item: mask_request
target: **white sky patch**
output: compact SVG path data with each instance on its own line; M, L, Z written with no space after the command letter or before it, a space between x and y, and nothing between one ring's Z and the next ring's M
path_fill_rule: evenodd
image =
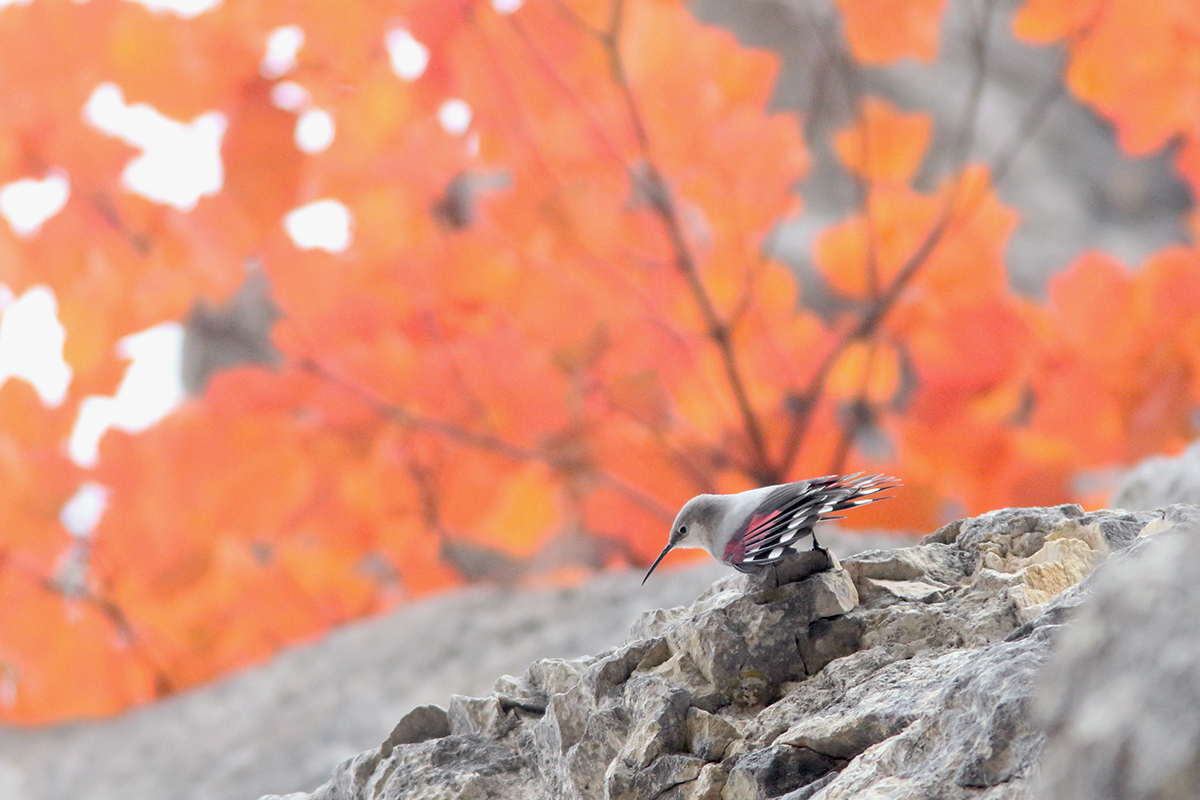
M492 0L491 4L493 9L498 13L502 15L511 14L523 6L523 0Z
M57 318L57 301L51 290L43 286L35 286L26 291L21 297L14 300L6 287L3 291L5 303L0 321L0 384L10 377L20 377L33 385L43 403L50 406L57 406L62 402L72 376L72 369L63 361L62 352L65 336L63 329Z
M221 0L135 0L151 11L158 12L170 12L182 18L192 18L216 8L221 4Z
M352 239L353 219L348 209L341 202L331 199L325 199L314 202L291 211L285 216L284 223L285 229L298 249L321 249L334 254L348 249Z
M53 171L44 179L23 178L0 187L0 211L17 235L25 237L34 235L43 223L63 209L70 194L70 185L65 172Z
M273 86L271 92L272 103L278 108L295 113L299 113L311 104L311 96L309 91L302 85L292 81L281 81Z
M428 64L430 55L428 48L412 36L411 32L404 28L395 28L387 32L385 39L392 69L399 78L406 81L414 81L423 74Z
M106 508L110 490L101 484L85 481L60 511L60 520L68 532L77 537L83 537L91 534Z
M277 108L298 114L294 135L295 144L302 152L313 154L323 152L331 145L335 137L336 127L332 114L326 110L313 106L310 92L302 85L292 81L281 81L272 87L271 96L272 102Z
M124 338L118 343L118 352L131 361L114 397L91 396L82 401L78 420L72 432L69 447L71 458L85 467L95 466L99 441L108 428L115 427L134 433L145 430L166 416L184 401L184 391L180 381L183 328L174 322L160 324Z
M452 135L463 135L470 126L473 113L469 104L460 99L452 98L443 102L438 111L438 119L443 128Z
M305 40L304 30L297 25L288 25L276 29L269 34L267 39L266 52L260 64L260 72L264 77L274 80L290 72L295 68L298 53Z
M197 117L190 123L182 123L168 118L147 104L126 105L121 89L113 83L104 83L97 87L84 106L84 120L103 131L143 150L143 154L131 160L122 174L123 183L132 191L182 211L191 211L201 197L219 193L223 182L223 167L220 156L220 146L228 121L219 112L208 112Z
M314 154L322 152L332 144L335 134L335 125L332 115L323 109L311 108L302 113L297 120L294 136L297 147L305 153Z

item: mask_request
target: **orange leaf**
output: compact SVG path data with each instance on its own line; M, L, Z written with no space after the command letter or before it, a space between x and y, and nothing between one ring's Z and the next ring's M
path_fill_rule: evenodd
M92 717L112 714L131 703L151 700L155 693L154 676L137 644L124 641L111 622L90 604L65 600L9 570L0 570L0 721L32 724L50 718Z
M512 473L501 483L499 489L493 496L476 498L476 502L484 509L483 514L471 531L471 537L482 544L495 548L501 548L519 556L531 556L562 523L562 515L558 496L559 489L556 478L547 468L537 464L531 464Z
M1069 86L1076 95L1114 123L1120 144L1131 154L1145 154L1163 146L1172 136L1182 134L1185 139L1200 137L1200 127L1191 111L1200 96L1200 9L1195 4L1159 0L1155 2L1081 0L1069 3L1033 2L1017 17L1017 33L1042 42L1065 37L1071 51L1067 74Z
M1004 264L1004 249L1017 220L1014 212L1000 204L990 186L985 170L974 168L945 183L934 196L923 195L896 184L873 184L868 201L870 219L857 217L825 231L817 241L815 260L832 287L852 297L873 296L907 269L915 269L910 296L920 300L926 291L965 298L992 295L1006 290L1007 280ZM936 245L921 257L931 236ZM938 228L943 217L950 220Z
M270 83L261 79L253 79L245 84L238 104L231 114L227 130L222 141L221 155L224 167L224 190L241 205L247 215L263 229L274 228L279 225L283 215L298 205L298 192L303 155L292 142L297 116L274 106L270 97Z
M1013 404L1008 412L1016 414L1020 395L1012 389L1014 382L1019 384L1025 373L1023 368L1028 352L1029 332L1024 320L1008 298L1000 297L933 308L921 324L910 329L908 341L918 380L918 390L911 413L920 419L941 420L968 412L964 404L982 399L989 401L978 407L976 412L994 408L992 393L1008 385L1001 395Z
M878 404L887 402L894 396L899 386L900 372L898 359L894 350L868 342L858 342L848 347L832 368L828 381L828 390L834 397L845 399L857 397L861 391L867 401Z
M838 132L834 137L834 146L843 163L854 173L869 181L889 181L903 183L911 180L924 156L933 127L932 118L924 113L904 114L884 100L870 96L864 99L861 114L853 125Z
M1132 302L1133 278L1126 268L1112 257L1100 253L1092 252L1080 257L1068 269L1051 278L1048 289L1050 303L1060 320L1058 328L1062 335L1078 349L1111 354L1126 350L1134 344L1137 320L1125 315L1098 314L1096 309L1111 309L1130 308Z
M1073 0L1067 3L1060 0L1027 0L1014 19L1014 31L1018 36L1035 42L1046 43L1078 33L1094 21L1105 4L1105 0Z
M834 0L845 19L846 35L852 52L858 60L867 65L884 65L908 56L930 63L936 57L940 27L946 0Z
M62 507L75 492L82 478L82 471L66 457L66 441L73 419L68 407L49 409L43 406L33 388L23 380L10 378L0 386L0 570L7 556L47 580L56 563L69 547L69 539L58 518Z
M215 26L206 31L207 25L186 20L174 14L156 13L138 4L119 4L111 28L105 32L106 53L113 79L120 85L131 103L148 103L167 116L186 121L208 110L221 108L225 105L230 84L229 76L252 71L261 56L225 26ZM172 80L163 80L163 65L186 65L191 68L173 70ZM219 64L220 70L208 68Z

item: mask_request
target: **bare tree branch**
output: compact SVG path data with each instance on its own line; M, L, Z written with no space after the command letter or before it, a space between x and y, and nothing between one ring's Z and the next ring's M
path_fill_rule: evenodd
M671 190L653 158L649 134L626 70L619 44L624 12L624 0L612 0L608 28L598 35L607 57L611 76L624 100L643 163L640 170L630 170L630 177L642 190L647 201L662 225L674 257L674 265L683 277L707 329L707 334L718 351L724 373L738 410L751 450L750 474L759 482L770 482L774 476L768 447L761 423L752 405L732 341L733 329L727 321L721 319L699 274L698 266L688 244Z

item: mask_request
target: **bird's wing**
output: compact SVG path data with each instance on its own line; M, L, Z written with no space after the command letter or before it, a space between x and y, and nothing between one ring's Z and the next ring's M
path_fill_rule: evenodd
M762 566L774 563L795 552L795 543L810 535L817 521L842 518L836 512L887 498L877 493L897 485L895 478L879 475L861 477L861 473L847 476L829 476L783 485L770 493L750 516L743 530L735 534L726 554L740 556L733 566Z

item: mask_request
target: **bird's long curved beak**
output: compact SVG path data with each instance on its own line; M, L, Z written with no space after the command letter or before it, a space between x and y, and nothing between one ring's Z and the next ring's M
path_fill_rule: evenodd
M674 548L674 544L669 543L655 560L644 577L642 583L643 586L650 575L667 554L669 552Z

